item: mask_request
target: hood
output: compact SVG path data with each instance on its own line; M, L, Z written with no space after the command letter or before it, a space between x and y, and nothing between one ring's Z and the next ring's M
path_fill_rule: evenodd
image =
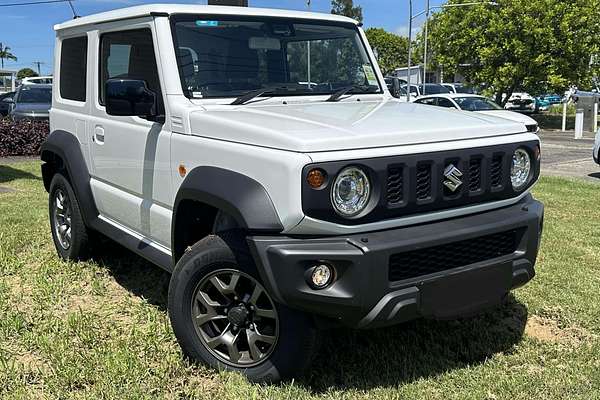
M522 123L526 125L530 125L535 124L537 125L537 121L530 117L526 115L516 112L505 110L493 110L489 111L479 111L476 113L483 114L493 116L505 119Z
M13 113L33 113L33 112L41 114L48 114L51 107L51 103L17 103L13 109Z
M300 152L313 152L381 147L480 138L526 132L525 127L521 124L497 117L390 100L364 101L322 102L307 102L295 104L272 104L234 106L213 105L190 114L191 134L201 136L255 145Z

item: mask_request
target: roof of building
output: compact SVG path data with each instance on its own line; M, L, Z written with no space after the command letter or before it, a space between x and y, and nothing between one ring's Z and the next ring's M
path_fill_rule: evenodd
M274 9L250 7L211 6L201 5L167 4L149 4L118 9L110 11L77 18L54 26L55 31L86 25L102 23L118 20L154 15L189 14L224 15L264 16L288 18L309 19L328 21L336 21L356 24L358 22L348 17L330 14Z

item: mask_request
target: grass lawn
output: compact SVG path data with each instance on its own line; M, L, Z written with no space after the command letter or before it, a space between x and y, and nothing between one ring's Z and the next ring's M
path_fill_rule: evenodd
M0 398L27 399L168 398L244 399L249 398L290 399L326 398L331 399L377 398L384 399L600 399L600 186L556 178L543 178L534 192L546 205L545 235L537 269L538 275L530 285L516 291L503 306L475 318L451 322L419 321L376 331L335 330L325 335L321 352L308 374L301 380L281 385L262 386L251 384L237 374L211 371L183 360L165 312L169 275L108 241L93 261L73 264L59 261L52 246L47 215L47 196L40 179L39 162L0 165L0 186L13 191L0 191Z

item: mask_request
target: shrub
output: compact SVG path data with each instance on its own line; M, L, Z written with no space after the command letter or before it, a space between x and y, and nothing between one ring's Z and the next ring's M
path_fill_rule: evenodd
M49 125L48 121L20 121L16 122L6 118L0 118L0 157L11 156L32 156L40 154L40 148L49 133Z

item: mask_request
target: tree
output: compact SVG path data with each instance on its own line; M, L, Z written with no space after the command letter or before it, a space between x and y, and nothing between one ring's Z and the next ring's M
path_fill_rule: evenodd
M381 28L370 28L365 31L369 43L376 53L378 62L381 69L385 75L389 74L399 67L407 66L408 50L408 39L386 31Z
M4 68L4 59L8 60L17 61L17 57L10 52L11 48L7 46L3 46L3 43L0 42L0 64L1 68Z
M449 7L434 15L430 23L430 41L432 53L432 64L443 67L445 72L460 72L471 83L487 86L497 102L504 104L515 90L523 90L535 95L545 91L561 92L572 84L584 87L591 84L594 71L590 63L591 55L600 53L600 43L597 38L600 33L600 0L527 0L498 0L496 7L485 5L466 7ZM452 4L458 1L450 0Z
M35 77L39 76L37 72L30 68L22 68L24 69L20 69L17 73L17 79L21 80L22 79L28 77Z
M354 6L353 0L332 0L331 5L332 5L331 14L343 15L354 19L362 23L363 18L362 11L362 6Z

